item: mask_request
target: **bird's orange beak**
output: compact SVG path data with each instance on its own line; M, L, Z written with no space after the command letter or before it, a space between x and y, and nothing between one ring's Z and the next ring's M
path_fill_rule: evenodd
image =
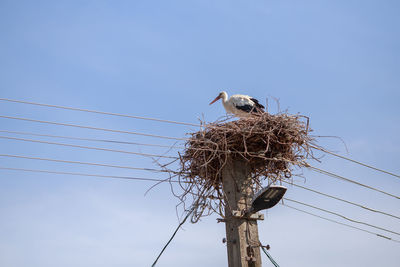
M208 105L210 105L214 103L220 99L222 97L218 96Z

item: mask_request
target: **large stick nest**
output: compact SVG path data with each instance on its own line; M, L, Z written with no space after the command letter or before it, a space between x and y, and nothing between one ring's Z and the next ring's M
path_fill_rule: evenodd
M200 217L209 215L215 212L224 217L224 195L222 184L222 170L229 158L233 160L238 159L246 161L250 167L254 190L261 187L264 181L273 182L291 178L293 167L302 166L307 158L312 158L310 151L310 145L313 139L309 135L308 119L300 115L279 114L273 115L264 112L263 114L233 121L219 121L203 125L200 131L193 133L186 143L184 152L180 157L179 183L184 192L176 196L186 205L196 205L195 212L192 218L192 222L197 222Z

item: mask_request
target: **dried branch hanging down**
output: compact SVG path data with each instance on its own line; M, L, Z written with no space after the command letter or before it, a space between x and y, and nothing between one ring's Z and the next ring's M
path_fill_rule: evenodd
M184 192L176 196L186 205L195 205L197 208L193 214L192 219L193 223L197 222L200 217L209 215L215 212L224 217L224 194L222 186L222 170L228 158L245 160L250 167L253 184L255 188L260 186L265 181L275 182L284 179L289 179L292 175L293 166L303 166L307 159L313 158L310 146L314 140L309 136L308 119L300 115L291 115L284 113L273 115L264 112L263 114L233 121L219 121L203 125L200 131L193 133L186 143L184 152L180 157L179 183Z

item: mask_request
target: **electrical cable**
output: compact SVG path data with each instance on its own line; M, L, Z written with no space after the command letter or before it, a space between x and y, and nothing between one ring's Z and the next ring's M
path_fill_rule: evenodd
M282 199L292 202L309 207L325 212L342 218L349 221L356 223L361 224L377 229L388 232L393 234L400 235L400 233L390 230L377 226L367 223L360 221L355 220L347 217L341 214L331 211L321 208L308 204L296 200L285 198Z
M298 211L312 216L332 222L338 224L352 228L357 230L371 234L394 242L400 243L400 240L397 240L387 236L377 233L360 228L352 225L343 223L335 220L318 215L301 209L284 204L281 203L281 205Z
M45 107L55 108L69 110L85 112L99 114L104 115L108 115L121 117L137 119L161 122L189 126L200 127L205 126L202 124L198 124L183 122L169 120L147 117L131 115L116 113L99 111L87 109L80 108L76 108L64 106L49 104L45 104L41 103L18 100L17 100L5 98L0 98L0 101L3 101L17 103L33 105ZM303 116L298 116L301 117L305 117Z
M272 257L267 251L265 247L261 246L261 248L264 253L275 267L279 267L279 265Z
M147 178L138 177L124 176L103 175L99 174L78 173L64 172L55 171L29 169L4 167L0 166L0 170L6 170L21 171L28 172L43 173L54 174L65 175L84 176L95 177L106 178L125 179L132 180L151 181L162 182L167 180ZM340 222L324 217L290 206L286 204L282 204L282 205L316 217L329 221L355 229L368 233L396 242L400 243L400 241L380 234L376 233L360 228L347 224ZM179 182L177 181L171 180L170 182Z
M84 165L97 166L104 167L119 168L124 169L139 170L155 172L163 172L170 173L170 171L165 170L161 170L149 168L143 168L126 166L97 163L89 162L73 161L69 160L51 159L47 158L33 157L18 155L4 154L0 154L0 157L7 157L25 159L37 160L55 162L62 163L77 164Z
M180 149L185 150L183 149L202 151L224 152L226 151L220 150L209 149L203 148L193 148L181 146L169 145L153 144L134 142L116 140L102 139L88 138L74 137L59 135L40 134L36 133L16 131L0 130L0 132L5 133L23 135L27 135L43 137L47 137L64 139L71 140L86 141L103 142L110 143L123 144L143 146L158 147L172 149ZM234 153L245 154L245 152L234 151L230 151L230 153ZM249 154L254 154L250 152L249 152L246 153ZM259 155L254 153L255 156Z
M78 148L95 150L111 152L130 154L143 156L150 157L158 157L163 158L178 159L178 157L169 156L152 154L142 153L130 151L118 150L103 148L77 145L61 143L45 141L36 140L11 137L4 136L0 136L0 139L6 139L13 140L30 142L46 144L54 145L71 147ZM349 182L359 185L364 187L384 194L395 198L400 200L400 197L386 192L364 184L355 181L333 173L314 167L308 164L305 165L305 166L323 174L336 178Z
M0 119L1 118L26 121L39 123L55 125L61 126L65 126L78 128L94 130L110 132L117 133L129 134L134 135L138 135L150 137L166 139L175 140L182 141L180 140L186 141L190 139L186 138L177 138L165 136L149 134L145 133L137 132L130 131L118 130L103 128L94 127L81 125L64 123L55 122L38 120L26 118L16 117L6 116L0 115Z
M152 154L142 153L130 151L118 150L103 148L77 145L61 143L36 140L30 139L17 138L4 136L0 136L0 139L7 139L11 140L31 142L38 143L54 145L71 147L78 148L95 150L111 152L130 154L143 156L150 157L158 157L163 158L178 159L178 157L169 156ZM395 198L400 199L400 197L386 192L364 184L355 181L321 169L312 166L308 164L304 165L323 174L336 178L349 182L359 185L364 187L384 194Z
M400 197L376 188L358 182L347 178L336 174L331 172L326 171L312 166L307 164L306 167L313 169L313 170L325 175L342 180L348 182L373 190L389 196L398 199L400 199Z
M120 144L136 145L141 146L159 147L163 148L174 149L184 149L197 150L204 151L204 150L211 151L224 152L226 151L209 149L199 148L187 148L183 146L168 145L154 144L142 143L125 141L115 140L103 139L87 138L75 137L59 135L40 134L36 133L26 132L16 131L0 130L0 132L5 133L23 135L27 135L43 137L47 137L65 139L70 140L87 141L102 142ZM244 154L244 152L241 152L231 151L231 153L239 153ZM250 151L249 154L251 154Z
M185 147L181 147L168 145L152 144L133 142L124 141L116 140L103 139L87 138L76 137L57 135L41 134L29 132L13 131L4 130L0 130L0 132L5 133L23 135L35 136L44 137L56 138L72 140L84 141L103 142L109 143L124 144L133 145L144 146L159 147L166 148L170 148L185 149Z
M98 114L114 116L130 118L137 119L154 121L182 125L199 127L203 125L190 123L174 121L161 119L130 115L116 113L99 111L80 108L76 108L64 106L48 104L33 102L19 100L4 98L0 98L0 101L4 101L16 103L26 104L39 106L55 108L69 110L85 112ZM400 175L387 171L372 166L352 159L341 155L337 154L316 146L311 146L314 148L337 157L344 159L363 166L395 177L400 178ZM0 116L0 117L7 118L6 116ZM139 132L135 134L140 134ZM162 137L165 138L167 137Z
M383 215L389 216L398 219L400 219L400 217L395 215L378 210L370 208L360 204L356 203L331 195L306 187L296 184L282 180L282 182L286 183L299 188L322 195L323 196L337 200L352 205L365 209L372 212L379 213Z
M24 172L44 173L51 174L63 175L84 176L90 177L109 178L121 179L134 180L148 181L163 182L167 181L170 182L180 182L178 181L166 179L162 179L146 178L142 177L122 176L111 175L93 174L88 173L66 172L57 171L45 170L31 169L21 168L16 168L6 167L0 166L0 170L25 171Z
M193 206L188 212L187 210L187 214L183 220L178 226L174 232L171 237L161 251L154 262L151 266L154 267L161 256L167 247L173 239L180 228L186 221L190 215L191 215L195 208L195 206Z
M0 154L0 157L7 157L23 159L46 161L62 163L74 164L94 166L106 167L126 169L137 170L149 171L154 172L164 172L168 173L172 171L147 168L132 167L128 166L114 165L99 163L90 162L74 161L68 160L54 159L38 157L25 156L21 155L4 154ZM283 182L302 189L322 195L333 199L337 200L359 207L373 212L378 213L395 218L400 219L400 217L381 211L364 206L335 196L331 195L309 188L296 184L285 181L281 181Z
M314 146L310 146L313 148L321 151L334 156L347 160L365 167L381 172L395 177L400 178L400 175L380 169L375 167L358 161L341 155L334 153L322 148Z
M28 132L12 131L4 130L0 130L0 132L14 134L28 135L44 137L58 138L72 140L88 141L103 142L110 143L125 144L143 146L158 147L172 149L192 150L201 151L205 151L220 152L224 153L227 151L208 148L194 148L181 146L169 145L152 144L144 143L132 142L115 140L101 139L83 138L77 137L73 137L57 135L40 134ZM244 154L252 155L255 157L259 157L270 160L277 160L275 161L283 160L288 161L286 159L272 158L267 158L257 153L248 152L234 151L229 151L229 153L241 154L246 155Z
M152 137L169 139L178 140L190 140L186 138L177 138L150 134L135 132L124 131L109 129L92 127L88 126L70 124L54 122L35 120L23 118L4 116L0 116L0 118L3 118L20 120L43 123L75 127L88 129L105 131L121 133L134 134ZM360 183L349 179L317 168L306 164L306 166L311 168L323 174L344 180L370 189L387 195L395 198L400 199L400 197L366 185ZM125 153L132 154L136 154L138 155L143 153L120 151L113 150L109 149L99 148L92 148L81 146L66 144L59 144L60 145L92 149ZM35 140L29 140L30 142L34 142L45 143L49 144L50 142L41 141ZM18 140L17 138L5 137L0 137L0 138L4 138ZM20 140L29 141L26 139L18 139ZM148 154L147 156L156 156L154 155ZM163 157L167 157L169 156L160 156ZM169 157L171 158L177 158L175 157ZM52 144L57 144L53 142Z
M64 106L47 104L17 100L10 99L4 98L0 98L0 101L4 101L16 103L26 104L39 106L55 108L67 110L71 110L76 111L91 113L106 115L122 117L129 118L145 120L160 122L175 124L182 125L198 127L202 125L197 124L182 122L168 120L153 118L145 117L130 115L116 113L99 111L80 108L76 108Z
M85 146L69 144L53 142L44 141L28 139L10 137L2 136L0 136L0 139L7 139L11 140L22 141L38 143L63 146L78 148L96 150L109 152L113 152L129 154L142 156L149 157L157 157L162 158L179 159L176 157L161 155L151 154L135 152L131 151L117 150L104 148L94 147Z

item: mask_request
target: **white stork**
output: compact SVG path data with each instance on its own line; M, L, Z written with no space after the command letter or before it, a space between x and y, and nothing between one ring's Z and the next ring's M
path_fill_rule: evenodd
M217 100L221 99L224 107L227 113L233 114L239 117L247 117L251 115L251 113L264 113L264 106L259 103L257 99L251 97L246 95L239 95L239 94L231 96L228 101L228 96L226 92L222 91L210 104L210 105L217 101Z

